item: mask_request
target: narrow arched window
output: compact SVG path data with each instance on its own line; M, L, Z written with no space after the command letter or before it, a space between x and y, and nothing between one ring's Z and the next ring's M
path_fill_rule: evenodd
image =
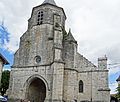
M79 93L83 93L83 91L84 85L82 80L80 80L79 83Z
M39 11L37 15L37 25L39 25L43 24L43 15L44 17L43 11Z

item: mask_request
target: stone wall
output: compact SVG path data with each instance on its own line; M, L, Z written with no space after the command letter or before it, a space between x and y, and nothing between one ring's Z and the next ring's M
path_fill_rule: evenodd
M92 100L94 102L109 102L110 98L110 90L108 84L108 71L106 65L106 60L103 61L103 63L101 62L101 66L99 64L99 67L97 67L93 64L87 59L81 55L79 54L77 54L75 58L76 58L75 66L70 68L65 68L64 83L64 99L68 101L69 102L71 100L75 100L77 99L79 101L90 101ZM83 93L79 93L79 81L82 80L84 84L84 89ZM72 61L69 61L69 63L72 63ZM100 67L103 66L104 66L104 68L102 67ZM75 94L76 96L76 97L74 96ZM71 84L72 82L72 86ZM77 96L76 94L77 92Z
M108 102L109 100L110 94L110 90L108 86L108 78L107 74L108 76L108 71L106 70L103 71L99 70L90 70L92 71L81 72L79 73L80 77L77 79L81 80L85 80L82 82L84 82L85 92L84 92L80 94L79 95L79 99L82 100L80 99L86 100L87 97L87 100L98 101L104 101ZM105 96L107 97L104 97ZM82 97L84 98L81 98Z
M52 24L51 26L47 24L43 24L45 25L37 26L33 27L33 28L25 33L21 38L20 46L19 50L15 53L15 61L13 66L33 66L37 64L35 61L35 56L39 55L41 58L41 63L40 61L39 65L47 64L51 64L49 63L53 62L53 40L49 40L49 38L53 38L53 28Z
M10 81L12 82L9 87L9 97L15 99L25 99L26 97L25 92L27 95L27 91L26 93L28 86L29 88L29 85L35 77L36 78L40 78L44 82L46 86L47 95L46 99L47 98L48 100L51 95L51 91L50 91L52 87L51 85L52 79L52 70L50 66L40 66L42 67L38 66L40 67L31 67L27 68L29 67L23 68L25 67L21 68L13 68L12 71Z
M64 76L64 92L63 96L64 94L64 99L66 102L70 102L72 100L77 100L78 98L78 94L77 96L78 92L78 80L77 82L78 77L78 73L77 72L73 70L65 69Z

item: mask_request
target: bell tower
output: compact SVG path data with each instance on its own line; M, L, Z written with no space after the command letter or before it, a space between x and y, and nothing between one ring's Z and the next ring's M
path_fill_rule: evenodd
M60 60L62 61L62 49L63 33L63 29L65 29L65 24L66 16L64 12L63 8L57 6L54 0L45 0L42 4L33 8L31 16L29 20L28 21L28 29L23 35L20 40L20 44L19 53L21 54L16 54L19 52L17 51L15 55L15 56L22 55L14 58L17 58L17 60L15 60L15 62L13 66L25 66L44 65L53 63L53 61Z
M31 17L28 21L28 28L30 28L37 25L48 24L49 24L53 25L55 21L54 22L55 18L54 20L54 15L57 15L58 20L60 25L63 27L65 26L66 15L65 14L63 8L57 6L54 0L45 0L42 4L38 6L33 8Z
M65 24L66 16L64 12L63 8L57 6L54 0L45 0L42 4L38 6L33 8L32 14L30 19L28 21L28 30L31 30L31 33L33 30L33 35L35 35L34 45L35 44L37 45L35 49L36 49L36 55L33 56L40 56L41 60L40 64L38 59L38 62L36 62L41 65L45 65L49 64L51 65L52 75L52 83L51 96L52 102L62 102L63 100L63 87L64 69L64 63L62 58L63 42L63 29L65 29ZM46 100L47 102L47 99Z
M35 102L39 102L36 100L40 100L39 97L35 98L36 96L40 94L34 86L37 85L36 87L39 89L41 88L42 89L38 84L34 84L34 82L39 83L43 83L44 89L44 99L40 99L45 101L46 102L57 102L62 102L63 100L63 93L64 63L62 55L63 55L63 37L64 33L66 16L64 11L62 7L57 6L54 0L45 0L42 4L33 8L31 16L29 20L28 21L28 28L26 32L21 36L19 49L16 51L14 59L14 63L12 67L11 82L9 87L10 93L10 97L15 98L23 99L26 98L30 99L32 102L32 98L31 98L33 91L37 94L33 94L33 95ZM16 78L16 73L20 73L19 74ZM14 97L16 93L19 93ZM21 78L24 77L24 79ZM31 79L30 80L30 81L27 80ZM16 70L15 72L13 71Z

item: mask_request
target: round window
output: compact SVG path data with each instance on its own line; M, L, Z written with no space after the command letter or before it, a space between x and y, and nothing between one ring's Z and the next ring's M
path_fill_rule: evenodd
M40 56L36 56L35 58L35 62L38 63L42 62L41 61L41 57Z

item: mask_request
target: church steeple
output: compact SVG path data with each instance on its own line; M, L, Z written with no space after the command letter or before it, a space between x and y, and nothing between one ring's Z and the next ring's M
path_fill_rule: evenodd
M75 41L75 40L71 32L71 29L69 29L69 31L68 36L69 40Z
M28 21L28 29L32 28L34 26L41 26L45 24L49 24L53 26L55 26L57 24L61 26L63 29L65 26L65 24L66 16L64 11L63 8L60 7L56 5L55 1L53 0L44 0L44 2L40 5L33 8L32 12L31 17Z
M49 4L56 5L55 1L53 0L46 0L41 4Z

